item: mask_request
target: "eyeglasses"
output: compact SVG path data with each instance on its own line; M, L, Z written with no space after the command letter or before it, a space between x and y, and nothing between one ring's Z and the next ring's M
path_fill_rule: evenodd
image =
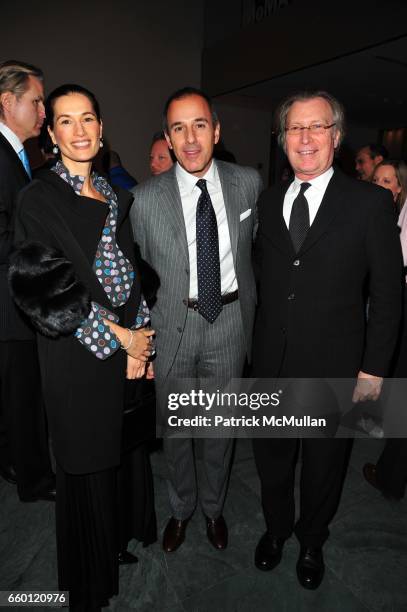
M320 123L315 123L308 126L296 126L286 127L284 131L290 135L294 135L299 136L304 130L308 130L312 135L323 134L327 130L336 125L336 122L326 126Z

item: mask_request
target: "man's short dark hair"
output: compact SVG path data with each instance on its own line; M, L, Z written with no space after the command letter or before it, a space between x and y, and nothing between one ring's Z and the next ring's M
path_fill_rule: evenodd
M389 156L388 149L387 151L386 147L381 144L374 143L370 143L361 148L368 148L371 159L373 159L378 156L384 157L382 158L386 160Z
M214 126L216 126L219 122L218 116L214 107L211 99L206 93L199 89L194 87L187 86L174 92L167 100L164 107L163 114L163 128L164 132L168 134L168 128L167 117L168 111L170 104L175 100L179 100L191 96L195 95L203 98L207 103L209 107L211 113Z

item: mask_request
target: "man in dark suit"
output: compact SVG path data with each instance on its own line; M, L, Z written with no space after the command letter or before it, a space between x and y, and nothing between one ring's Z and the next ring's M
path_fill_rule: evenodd
M43 100L42 72L36 67L20 62L10 61L0 64L0 296L0 475L9 482L16 484L21 501L51 500L55 499L55 484L50 462L44 412L41 395L41 385L36 343L34 332L22 319L11 299L7 282L8 260L13 240L13 225L16 203L19 191L29 182L31 175L29 163L23 144L29 138L38 136L45 116Z
M283 101L278 115L279 137L296 176L292 184L279 184L263 193L259 201L259 230L255 254L259 265L260 302L253 346L254 376L268 378L358 378L353 400L375 399L379 396L383 377L387 375L397 338L401 307L401 252L391 199L388 192L371 184L349 178L332 166L335 150L342 140L344 117L341 104L326 92L304 92ZM323 577L324 569L322 547L329 534L328 526L335 513L339 502L349 447L346 438L302 439L301 507L298 521L294 524L294 475L299 440L294 438L255 439L254 451L262 489L262 502L267 528L256 549L255 562L258 569L271 570L280 562L284 543L294 531L300 543L297 575L301 586L310 589L317 589ZM365 286L370 300L369 319L366 323Z
M261 179L256 170L213 160L213 149L220 136L220 124L211 102L204 92L191 88L176 91L168 100L164 112L166 138L178 161L171 169L134 188L135 201L130 213L135 237L143 257L159 276L160 284L151 314L152 325L157 334L155 367L157 396L165 395L164 386L176 379L190 378L192 388L200 389L216 379L227 380L241 375L246 355L250 355L256 294L252 262L252 245L256 222L256 202L261 186ZM198 492L193 445L191 438L166 437L163 442L168 465L168 488L172 515L164 532L163 547L166 552L175 551L183 542L188 522L196 507ZM233 446L231 438L203 439L203 467L199 485L199 497L206 519L208 539L217 550L227 546L227 527L222 515L228 480Z

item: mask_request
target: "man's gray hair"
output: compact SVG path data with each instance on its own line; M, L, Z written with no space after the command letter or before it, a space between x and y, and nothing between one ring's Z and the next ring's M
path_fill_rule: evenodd
M322 98L330 105L332 112L335 125L335 129L339 134L338 149L343 139L345 132L345 115L343 106L336 98L327 92L322 90L311 91L301 91L294 94L283 100L280 104L276 112L275 119L276 130L278 133L278 142L285 151L286 139L286 123L288 113L292 105L296 102L303 102L317 98Z
M18 99L27 91L29 75L35 77L43 81L43 72L35 66L19 61L13 60L9 60L0 64L0 95L7 92L12 92ZM0 117L4 116L2 105L0 103Z

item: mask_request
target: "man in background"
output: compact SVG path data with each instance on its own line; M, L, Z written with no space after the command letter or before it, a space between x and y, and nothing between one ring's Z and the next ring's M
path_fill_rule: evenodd
M388 153L386 148L383 145L371 143L359 149L356 156L355 165L356 171L359 179L370 182L372 181L373 176L376 166L382 161L388 157Z
M24 62L8 61L0 64L0 293L1 297L0 306L0 475L9 482L17 485L18 494L22 501L35 501L41 499L53 501L55 497L55 478L51 468L44 411L41 392L41 383L35 334L18 313L9 293L7 280L9 255L13 245L13 224L18 193L31 180L31 171L28 157L23 145L26 140L39 135L45 116L44 105L43 76L41 70Z
M115 151L110 149L105 152L102 158L103 169L109 178L109 183L112 185L118 186L129 191L137 185L137 180L123 167L119 154Z

